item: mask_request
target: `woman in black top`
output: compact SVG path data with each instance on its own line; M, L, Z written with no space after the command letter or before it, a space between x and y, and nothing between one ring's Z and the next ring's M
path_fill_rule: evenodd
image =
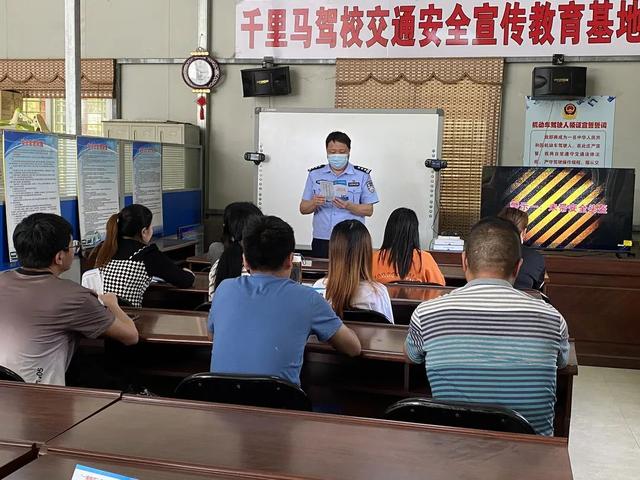
M157 277L180 288L187 288L193 285L195 277L191 271L179 267L168 257L161 252L155 244L148 244L153 236L152 213L147 207L136 203L126 207L117 214L112 215L107 224L106 240L98 246L93 254L96 258L95 267L99 268L102 274L105 293L112 292L127 303L141 309L143 296L153 277Z

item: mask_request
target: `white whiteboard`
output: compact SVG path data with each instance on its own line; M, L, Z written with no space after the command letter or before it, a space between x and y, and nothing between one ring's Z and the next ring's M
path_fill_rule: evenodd
M394 110L300 109L257 109L256 114L256 150L266 155L266 160L257 167L256 202L265 215L278 215L293 227L298 248L309 248L312 238L312 215L303 215L298 212L309 168L326 163L325 139L332 131L344 131L352 140L350 162L369 169L380 200L374 207L374 214L365 221L372 236L374 249L381 245L387 220L392 211L399 207L411 208L417 213L420 223L421 248L428 248L437 230L438 198L439 194L438 175L432 170L425 167L425 160L441 158L441 142L444 117L441 110Z

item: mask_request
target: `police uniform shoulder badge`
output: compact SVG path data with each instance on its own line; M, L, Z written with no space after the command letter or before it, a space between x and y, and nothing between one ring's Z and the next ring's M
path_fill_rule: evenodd
M370 193L375 193L375 188L373 183L371 179L370 179L366 182L366 186Z
M354 169L365 173L368 174L372 171L371 170L364 167L359 166L355 165L354 164Z
M327 165L326 164L323 164L316 166L309 169L307 170L310 172L323 168Z

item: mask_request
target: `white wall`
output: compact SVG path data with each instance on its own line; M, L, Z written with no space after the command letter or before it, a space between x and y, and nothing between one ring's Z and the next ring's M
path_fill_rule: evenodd
M169 120L182 122L195 123L197 119L197 108L195 102L195 96L182 80L181 73L181 65L122 65L121 117L132 120L151 120L164 121Z
M251 66L224 65L224 83L217 88L211 97L213 119L211 137L211 153L210 157L212 183L209 198L209 208L222 209L230 202L241 200L254 200L254 190L255 166L243 160L243 153L254 150L254 111L256 107L284 108L288 107L329 108L334 106L335 88L335 66L327 65L291 66L292 84L293 94L283 97L273 97L269 99L243 98L240 71ZM212 12L212 39L214 56L223 57L233 57L235 46L235 2L228 0L214 0ZM282 141L286 141L286 132L284 132ZM283 172L283 181L286 181L286 172ZM319 142L323 142L324 138L319 138Z
M81 26L82 56L90 58L186 57L197 45L196 21L197 17L197 0L82 0L81 5L82 22ZM0 0L0 58L64 58L64 0Z
M253 199L254 166L243 161L242 154L253 149L254 107L333 107L335 91L335 67L327 65L292 66L293 95L269 99L242 99L240 70L248 66L223 65L224 81L211 96L210 114L212 118L210 162L212 181L208 203L209 208L222 209L230 201ZM82 53L84 57L105 58L185 58L197 45L197 0L82 0ZM0 58L64 58L64 17L63 0L0 0ZM122 118L184 121L194 123L197 119L195 97L182 81L180 65L122 65ZM588 63L588 93L618 96L613 160L616 167L639 167L636 126L640 102L637 85L640 62ZM521 165L524 137L524 96L530 93L531 73L536 64L506 64L505 71L500 157L501 165ZM212 32L213 56L225 58L234 56L235 0L212 0ZM635 224L640 225L640 178L637 183Z

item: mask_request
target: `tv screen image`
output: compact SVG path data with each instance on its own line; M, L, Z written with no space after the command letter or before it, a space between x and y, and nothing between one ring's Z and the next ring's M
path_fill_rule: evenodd
M483 167L481 217L496 215L505 207L517 208L529 214L529 224L525 243L535 248L558 249L629 250L633 217L635 169L546 168L530 167Z

